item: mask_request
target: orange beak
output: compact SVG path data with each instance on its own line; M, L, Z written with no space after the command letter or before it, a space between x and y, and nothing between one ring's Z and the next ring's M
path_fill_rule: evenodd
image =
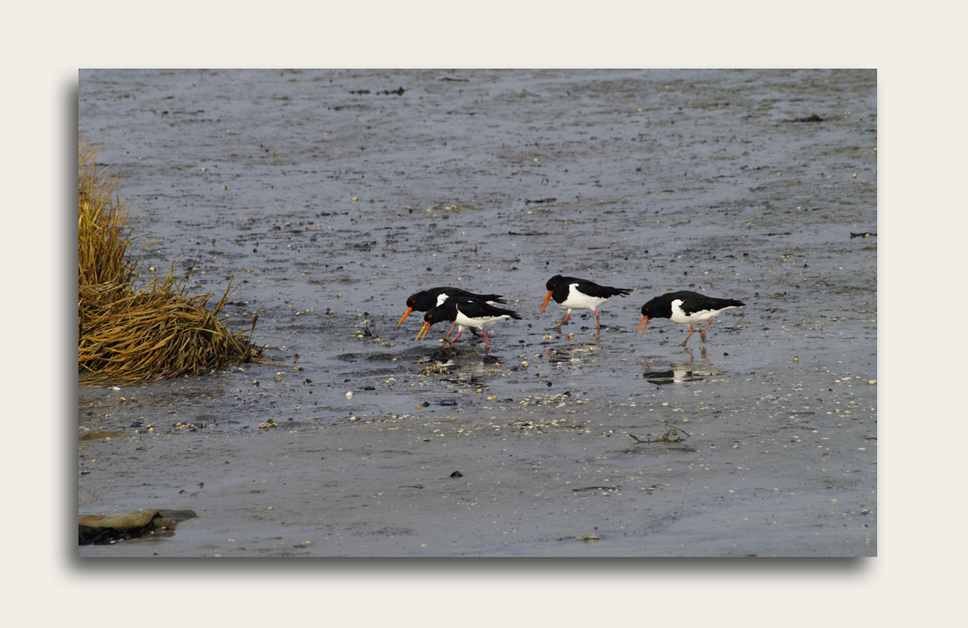
M552 294L553 291L549 291L544 300L539 310L539 311L543 312L546 306L551 298Z
M429 322L425 322L415 338L417 340L422 340L422 337L425 337L431 326Z
M413 310L409 306L405 313L400 320L397 325L397 328L401 327L400 326Z
M648 318L648 316L643 316L643 318L636 330L635 334L638 335L641 329L641 334L644 335L644 332L647 324Z

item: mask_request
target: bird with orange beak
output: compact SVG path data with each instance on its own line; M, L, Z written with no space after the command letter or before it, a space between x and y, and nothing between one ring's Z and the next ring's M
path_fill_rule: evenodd
M475 294L462 289L450 287L438 287L419 292L412 295L406 300L407 309L397 325L398 329L409 315L414 311L426 312L452 298L473 298L494 305L506 303L505 299L500 294ZM449 337L456 323L450 329L445 337Z
M745 306L744 302L734 299L716 298L689 291L679 291L666 294L653 298L644 305L641 310L643 317L635 333L644 335L647 323L650 318L666 318L678 323L689 325L689 332L680 346L685 346L694 329L691 323L708 320L707 324L700 333L702 341L706 341L705 333L712 324L712 319L725 310Z
M517 313L506 309L498 308L480 300L469 298L451 298L426 313L424 319L426 321L415 339L420 340L426 335L433 324L443 321L451 321L458 326L458 334L446 344L445 348L449 347L458 339L465 328L480 329L485 339L486 349L485 353L489 351L489 340L484 326L501 320L512 319L522 319Z
M568 321L573 311L583 309L588 309L594 311L596 318L596 329L600 331L600 320L597 308L614 296L626 296L633 290L603 286L587 280L557 275L547 281L546 286L548 292L539 310L543 312L551 298L567 310L567 314L558 326L559 333L563 324Z

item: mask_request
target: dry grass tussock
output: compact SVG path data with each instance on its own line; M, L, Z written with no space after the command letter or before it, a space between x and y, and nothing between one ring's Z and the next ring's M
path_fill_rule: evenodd
M186 295L184 285L173 280L174 265L162 283L154 279L145 285L136 288L132 282L139 278L140 256L129 254L129 247L146 245L135 234L129 223L131 210L115 194L119 181L118 174L97 169L96 158L100 145L79 143L78 160L78 348L79 380L82 385L144 382L200 373L242 362L264 362L262 351L249 342L256 322L253 318L251 330L234 334L227 330L218 316L228 300L231 280L224 294L211 311L205 308L212 293L195 296Z

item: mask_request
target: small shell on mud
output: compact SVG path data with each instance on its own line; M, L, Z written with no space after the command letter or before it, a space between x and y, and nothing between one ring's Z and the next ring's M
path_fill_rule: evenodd
M353 395L353 391L349 391L345 393L346 398L348 399L352 399Z

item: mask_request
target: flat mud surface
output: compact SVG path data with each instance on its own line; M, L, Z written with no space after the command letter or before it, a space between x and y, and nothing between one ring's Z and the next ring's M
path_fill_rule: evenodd
M118 193L137 209L147 268L163 277L173 263L193 294L213 292L213 304L233 280L227 323L240 332L259 314L253 339L274 362L144 386L78 389L78 515L110 514L147 509L193 510L198 516L178 524L174 535L78 548L80 556L873 556L877 554L877 105L874 71L81 71L78 122L84 139L106 142L99 161L125 177ZM502 294L523 319L490 326L490 353L467 331L451 349L440 349L443 324L416 342L423 315L415 312L397 329L408 295L438 285ZM716 318L704 343L696 332L682 348L688 327L656 318L636 337L642 303L668 290L691 290L747 303ZM539 313L547 279L558 273L634 290L601 306L601 333L591 312L578 312L557 332L564 313L555 303Z

